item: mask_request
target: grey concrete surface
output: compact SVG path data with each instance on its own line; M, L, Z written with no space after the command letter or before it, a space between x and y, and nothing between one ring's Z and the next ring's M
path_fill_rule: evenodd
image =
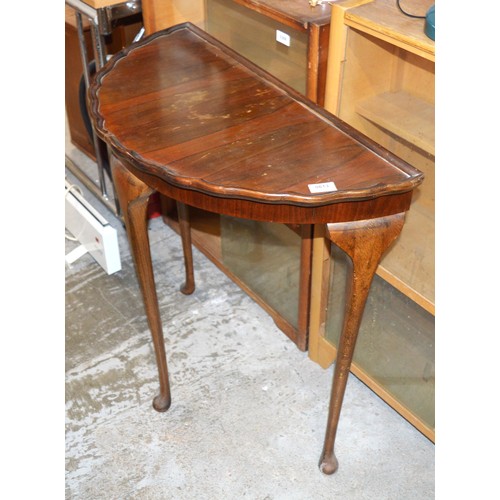
M88 253L66 270L66 499L265 499L422 500L434 498L434 445L354 376L348 382L335 450L341 466L333 476L322 475L317 465L323 441L333 368L325 370L316 365L281 332L267 314L195 248L194 255L197 290L187 297L177 291L183 279L182 252L179 237L158 218L151 221L149 230L171 380L172 406L166 413L157 413L151 406L157 391L157 370L142 303L122 223L84 189L85 196L118 231L123 270L108 276ZM78 243L67 241L67 253ZM69 173L67 178L79 184Z

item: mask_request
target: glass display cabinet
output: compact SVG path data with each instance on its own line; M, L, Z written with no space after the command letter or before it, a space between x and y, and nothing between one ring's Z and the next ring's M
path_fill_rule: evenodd
M435 43L424 34L424 20L405 16L392 0L348 0L334 3L332 10L330 52L325 103L328 110L425 173L424 183L417 189L401 235L382 260L367 304L354 359L353 372L428 437L434 441L434 316L435 312L434 273L434 177L435 168L434 117ZM333 362L342 311L334 298L328 306L328 315L320 315L323 294L329 286L333 297L342 293L337 289L346 266L343 257L337 250L326 247L320 233L316 233L312 290L320 290L312 303L309 348L310 357L326 367ZM405 2L405 10L424 15L433 2ZM333 265L329 261L330 251L333 255Z

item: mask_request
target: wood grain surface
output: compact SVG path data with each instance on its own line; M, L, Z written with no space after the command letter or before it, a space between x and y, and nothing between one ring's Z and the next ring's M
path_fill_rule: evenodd
M100 73L91 89L93 117L98 133L123 157L137 168L174 186L198 191L204 194L255 201L315 206L350 200L371 199L379 196L410 191L424 179L420 172L364 137L336 118L248 62L243 64L239 56L194 26L183 24L153 35L142 42L119 53ZM338 190L324 193L311 193L309 185L333 182Z

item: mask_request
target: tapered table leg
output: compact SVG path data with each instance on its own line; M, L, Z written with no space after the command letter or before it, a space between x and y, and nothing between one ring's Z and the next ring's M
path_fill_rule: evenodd
M346 293L346 308L344 314L343 328L340 336L334 373L324 445L319 465L322 472L326 474L333 474L338 469L338 462L334 452L334 444L344 395L357 337L369 289L378 265L384 253L399 234L403 226L404 220L404 213L381 218L352 222L327 224L327 234L331 241L346 253L350 258L347 280Z
M121 209L124 218L131 250L134 260L139 284L142 292L148 324L151 332L159 375L160 393L153 399L153 407L159 412L165 411L170 407L171 398L163 332L153 272L147 226L147 211L149 198L153 191L141 181L131 174L114 156L111 161L113 178Z
M177 208L180 232L182 243L185 267L185 274L186 278L184 283L180 290L184 294L188 295L193 293L195 289L194 270L191 239L191 230L189 218L189 208L183 203L177 201Z

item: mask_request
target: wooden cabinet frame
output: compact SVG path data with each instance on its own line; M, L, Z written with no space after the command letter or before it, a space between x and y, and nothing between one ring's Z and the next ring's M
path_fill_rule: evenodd
M331 9L329 4L319 5L311 9L307 2L289 2L285 4L277 0L233 0L234 2L274 20L284 24L297 31L306 32L308 36L307 73L307 85L306 96L320 105L324 104L330 30L330 19ZM206 20L206 8L204 0L197 0L188 5L180 0L167 1L163 0L143 0L142 4L144 25L147 35L179 23L188 21L203 28Z
M401 239L405 238L405 249L411 248L412 238L425 241L428 247L418 248L419 255L425 255L428 271L417 280L417 286L399 273L397 266L382 263L377 270L378 275L430 314L435 315L433 274L434 270L434 249L432 244L434 233L434 77L435 49L434 42L426 37L423 31L423 20L407 19L390 0L348 0L333 3L332 12L325 108L427 174L422 187L421 197L417 195L409 216L418 217L420 212L425 223L406 224ZM309 341L309 357L325 368L335 360L336 348L325 337L325 305L331 271L329 243L325 239L321 228L316 228L314 233ZM350 370L430 439L434 441L434 430L393 397L390 393L354 362ZM425 13L427 7L420 2L413 7Z

